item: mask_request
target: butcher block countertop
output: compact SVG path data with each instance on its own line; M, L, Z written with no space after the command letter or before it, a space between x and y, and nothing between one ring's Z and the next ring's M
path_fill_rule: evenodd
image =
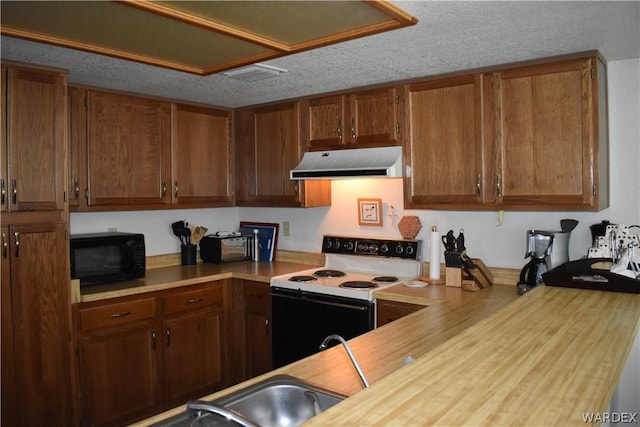
M379 292L378 298L423 304L425 308L349 341L351 348L371 386L365 390L341 345L203 398L214 399L276 374L289 374L350 395L348 399L307 422L304 426L353 426L376 425L412 426L423 425L517 425L530 426L553 425L584 425L583 413L606 411L637 333L640 320L640 295L636 295L540 286L522 297L517 297L515 287L495 285L473 293L438 285L414 289L400 286ZM144 421L138 425L147 425L183 411L184 405ZM415 360L404 367L403 362L409 355Z
M241 261L221 264L200 263L188 266L176 265L146 270L145 277L141 279L117 283L93 286L84 288L80 291L77 284L72 281L73 295L73 302L86 302L131 295L215 281L230 278L238 278L269 283L271 277L308 269L313 267L307 264L284 262L263 262Z

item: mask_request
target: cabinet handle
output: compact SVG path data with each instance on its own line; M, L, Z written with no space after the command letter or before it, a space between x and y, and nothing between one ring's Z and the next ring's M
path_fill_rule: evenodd
M481 174L478 174L477 179L476 187L476 191L477 197L480 197L481 195Z
M269 334L269 319L266 319L265 322L265 332L268 337Z
M203 301L203 298L196 298L192 299L190 299L186 302L189 304L192 304L197 303Z
M164 197L166 194L167 189L165 180L163 180L162 183L162 188L161 197Z
M157 331L153 330L151 332L151 338L152 350L156 350L157 344L157 337L156 332Z
M171 342L171 335L169 327L168 329L167 327L165 331L166 337L166 346L169 346Z
M120 318L129 316L132 313L130 312L125 312L121 313L115 313L110 315L111 318Z
M338 120L337 133L338 138L341 139L342 139L342 133L341 124L341 120Z
M17 179L13 179L12 182L12 202L14 205L17 204Z
M2 237L3 253L2 257L5 259L9 258L8 257L8 241L7 236L5 232L2 232Z
M20 246L19 237L19 232L14 232L15 246L16 246L15 255L17 259L19 256L19 244Z
M78 200L79 196L79 183L78 179L73 179L73 184L74 200Z
M502 190L501 175L502 174L498 173L496 179L496 187L498 199L498 201L502 201L502 196L503 198Z
M355 120L353 117L351 120L351 133L352 139L355 143L356 137Z
M4 179L0 179L0 191L1 205L5 205L6 195L5 181Z
M175 181L174 188L174 196L177 200L179 192L178 182L176 181Z

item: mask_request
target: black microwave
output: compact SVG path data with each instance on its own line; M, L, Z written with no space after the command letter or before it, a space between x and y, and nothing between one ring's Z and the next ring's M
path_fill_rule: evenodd
M85 286L138 279L145 276L145 243L143 234L119 232L105 232L103 233L75 234L70 236L70 252L71 278L80 280L80 286Z

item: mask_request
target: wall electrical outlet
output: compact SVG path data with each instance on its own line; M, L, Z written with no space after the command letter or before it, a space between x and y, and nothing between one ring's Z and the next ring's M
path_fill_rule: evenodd
M283 225L282 230L283 237L289 237L290 235L290 222L288 221L284 221L282 225Z

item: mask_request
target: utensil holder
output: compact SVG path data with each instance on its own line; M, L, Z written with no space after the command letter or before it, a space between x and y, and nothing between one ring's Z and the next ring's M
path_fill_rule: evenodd
M197 245L181 245L181 261L182 265L195 265L197 261L196 253Z

